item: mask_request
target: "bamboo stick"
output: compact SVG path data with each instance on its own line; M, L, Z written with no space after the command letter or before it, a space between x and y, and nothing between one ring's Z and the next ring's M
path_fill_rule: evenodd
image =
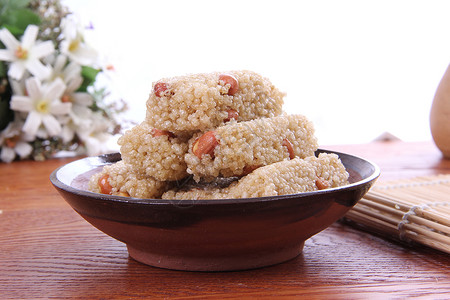
M346 214L346 218L355 222L404 240L411 240L450 254L450 174L393 181L382 184L377 184Z
M387 203L382 197L380 202L380 198L369 195L365 197L358 202L358 206L360 205L364 205L394 214L401 215L411 210L411 206L402 205L398 205L398 203L393 202ZM435 211L434 212L425 210L417 206L414 211L416 215L424 218L436 221L438 223L448 226L450 226L450 221L449 217L450 213L446 215L439 212Z

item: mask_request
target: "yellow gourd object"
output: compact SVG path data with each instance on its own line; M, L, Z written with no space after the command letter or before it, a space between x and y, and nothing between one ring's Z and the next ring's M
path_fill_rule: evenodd
M436 145L441 151L446 158L450 158L450 64L445 72L443 77L440 82L436 91L432 105L430 115L430 127L433 139Z

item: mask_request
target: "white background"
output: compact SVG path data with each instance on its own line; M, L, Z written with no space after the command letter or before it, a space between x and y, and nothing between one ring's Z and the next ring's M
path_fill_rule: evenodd
M87 24L92 23L94 30L85 31L88 41L115 65L115 91L131 105L129 116L136 121L143 121L145 114L145 102L151 89L151 83L163 77L201 72L249 69L268 77L279 89L287 93L284 109L287 113L302 113L314 122L319 144L361 143L373 140L386 131L406 141L430 140L429 113L435 90L450 60L450 1L398 1L392 0L362 1L288 1L282 0L270 1L230 0L225 1L175 0L146 1L130 0L67 0L62 1Z

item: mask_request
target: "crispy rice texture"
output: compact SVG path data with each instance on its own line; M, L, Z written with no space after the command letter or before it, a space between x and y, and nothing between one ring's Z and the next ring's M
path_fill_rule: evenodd
M90 179L89 184L89 190L95 192L100 193L100 189L98 183L99 178L105 174L109 174L108 182L113 187L111 195L121 195L124 193L136 198L157 198L161 196L166 189L168 184L167 182L157 180L138 172L135 172L131 166L122 161L115 162L117 163L104 166L102 171L93 175Z
M318 158L314 156L309 156L304 159L296 158L271 164L257 169L251 173L243 177L238 181L225 188L212 188L200 189L195 187L187 191L176 191L172 190L168 191L162 195L162 199L209 199L242 198L273 196L282 195L314 191L318 190L316 181L319 177L328 182L331 187L337 187L347 184L349 175L340 160L336 154L331 154L321 153Z
M122 158L119 162L107 165L90 179L89 190L100 194L99 179L107 173L112 195L127 195L137 198L159 198L179 200L238 198L272 196L305 192L347 184L348 174L337 155L321 153L318 158L313 155L318 147L313 125L304 115L288 115L282 112L284 93L280 92L268 79L252 71L230 71L187 75L162 79L153 83L152 90L146 104L146 116L144 121L126 132L118 141ZM208 148L208 139L213 141L215 146ZM223 78L224 73L236 79Z
M290 155L287 147L283 144L283 140L287 139L292 145L295 156L302 158L313 155L318 146L317 140L314 135L314 131L313 124L305 117L301 115L284 115L276 117L259 119L240 123L233 122L215 129L215 135L219 144L214 151L214 157L208 154L200 157L194 155L192 148L195 141L200 134L195 135L189 142L189 151L185 157L188 173L193 174L196 180L205 179L212 179L219 176L229 177L245 175L246 170L289 159Z
M121 146L120 150L123 160L128 164L136 171L161 181L170 181L182 179L188 175L186 171L187 167L184 160L184 157L188 149L188 137L182 135L176 136L161 135L155 137L151 134L153 127L144 122L129 130L118 140L118 144Z
M156 83L167 83L168 91L159 97L152 91L147 101L147 108L146 121L154 127L174 132L179 131L189 131L198 130L202 131L222 125L228 118L228 111L232 109L238 112L238 121L245 121L263 117L272 117L282 114L283 98L285 94L281 92L266 78L252 71L232 71L228 72L203 73L162 79L152 84L154 88ZM229 85L219 83L220 74L231 74L237 79L239 87L235 95L227 95Z

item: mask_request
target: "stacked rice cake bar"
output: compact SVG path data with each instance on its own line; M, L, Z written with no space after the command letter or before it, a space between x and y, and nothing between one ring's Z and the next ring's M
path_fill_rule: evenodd
M159 198L167 189L169 182L156 180L152 177L133 170L131 165L127 164L123 160L109 165L105 165L102 171L93 175L89 182L89 190L98 193L122 196L129 196L137 198Z
M259 118L276 116L282 114L282 109L284 93L280 92L268 79L252 71L231 71L223 73L216 72L166 78L160 80L153 84L153 91L147 101L147 109L146 120L151 126L173 132L184 131L205 131L219 126L233 119L237 121L247 121Z
M213 179L220 176L227 177L246 175L250 171L262 166L268 165L272 163L296 157L304 158L313 155L318 146L312 123L301 115L285 115L271 118L263 118L250 121L237 123L235 122L219 127L214 130L199 134L190 140L189 152L185 156L188 173L193 174L196 181L203 179Z
M303 159L297 157L291 160L285 160L261 167L255 170L251 173L242 177L237 181L232 182L228 187L222 188L212 184L201 189L195 187L188 190L169 190L162 195L162 199L196 200L207 199L243 198L273 196L291 194L312 191L341 186L347 183L348 175L337 155L322 153L318 157L310 156Z
M126 132L119 140L122 161L104 168L102 172L92 177L90 183L90 191L141 198L196 199L233 197L239 198L300 192L331 187L344 184L349 176L337 156L318 159L313 155L318 146L312 123L304 115L282 115L283 94L265 78L251 71L233 71L225 73L197 74L163 79L153 84L153 90L147 102L146 120ZM191 177L201 185L193 185L192 191L187 191L178 183ZM233 178L229 187L217 188L216 182L222 178ZM333 170L330 176L323 176L320 170ZM333 175L340 180L330 179Z

